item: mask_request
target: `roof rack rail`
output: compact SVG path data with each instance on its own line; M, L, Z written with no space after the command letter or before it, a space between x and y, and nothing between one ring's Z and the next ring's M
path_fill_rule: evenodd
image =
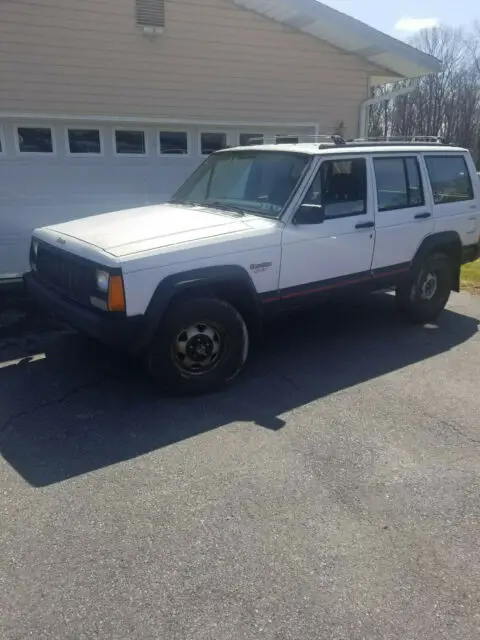
M247 145L278 144L320 144L322 149L325 146L341 146L346 144L346 143L343 137L337 134L304 134L296 132L297 133L283 133L270 136L250 137Z
M378 144L410 144L414 143L433 144L446 144L441 136L425 135L415 135L413 136L385 136L373 137L357 138L349 140L348 142L357 144L361 143Z

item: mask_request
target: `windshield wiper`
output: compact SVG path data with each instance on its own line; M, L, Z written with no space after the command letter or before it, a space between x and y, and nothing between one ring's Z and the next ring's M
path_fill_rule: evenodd
M206 201L202 203L202 206L209 207L225 211L239 214L241 216L245 216L246 210L236 205L226 203L219 201Z

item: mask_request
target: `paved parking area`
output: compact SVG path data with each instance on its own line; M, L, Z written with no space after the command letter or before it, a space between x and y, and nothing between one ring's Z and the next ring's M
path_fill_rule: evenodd
M255 355L245 376L226 393L180 401L160 398L138 364L86 340L30 315L0 329L0 489L1 597L0 636L1 640L160 639L377 640L473 640L480 637L480 338L480 298L456 294L437 326L414 328L399 323L388 295L319 310L269 328L264 347Z

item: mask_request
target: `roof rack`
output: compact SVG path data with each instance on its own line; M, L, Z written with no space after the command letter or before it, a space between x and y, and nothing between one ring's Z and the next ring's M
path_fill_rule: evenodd
M249 139L248 145L290 144L318 144L319 149L329 148L339 146L375 146L379 145L402 146L415 146L446 145L445 141L439 136L422 135L406 136L388 136L345 139L341 136L337 134L315 134L283 133L272 136L253 137Z
M267 144L319 144L322 146L341 146L346 144L346 143L343 137L337 134L304 134L296 132L297 133L283 133L270 136L251 137L248 141L248 145Z
M347 144L362 145L377 145L381 144L392 145L408 145L406 144L427 145L432 144L436 145L441 144L446 144L444 140L439 136L423 135L416 135L412 136L388 136L376 137L356 138L347 141Z

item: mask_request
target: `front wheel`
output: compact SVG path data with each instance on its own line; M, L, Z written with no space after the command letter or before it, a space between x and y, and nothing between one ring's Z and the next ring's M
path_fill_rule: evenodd
M233 380L244 367L249 352L249 336L247 327L242 317L234 307L225 301L215 298L193 298L173 303L168 310L151 347L148 360L150 371L164 389L175 395L191 395L215 391Z
M426 259L410 281L398 287L396 293L398 306L401 312L411 321L415 323L434 322L447 304L452 289L453 277L453 268L450 260L445 254L433 254Z

